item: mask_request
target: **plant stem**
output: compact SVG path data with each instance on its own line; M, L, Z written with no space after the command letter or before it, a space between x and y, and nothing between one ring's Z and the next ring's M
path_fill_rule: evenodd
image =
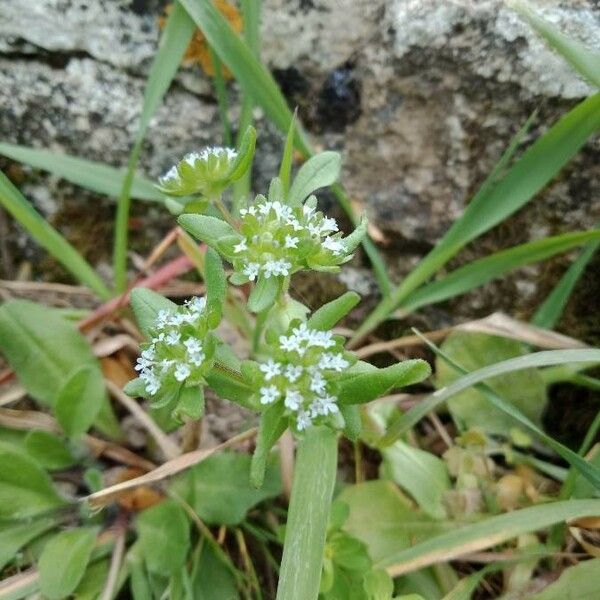
M314 600L318 597L327 527L337 467L337 437L335 432L325 427L313 427L308 430L305 436L299 443L285 538L277 596L277 600Z

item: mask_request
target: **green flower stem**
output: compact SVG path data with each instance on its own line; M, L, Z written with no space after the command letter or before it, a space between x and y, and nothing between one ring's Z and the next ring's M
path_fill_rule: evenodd
M299 442L289 510L277 596L277 600L316 600L318 596L328 521L337 468L337 437L335 432L326 427L314 427L307 430L305 437Z
M233 216L222 200L220 196L212 198L212 202L218 209L221 213L225 220L228 224L235 228L236 226L236 222Z

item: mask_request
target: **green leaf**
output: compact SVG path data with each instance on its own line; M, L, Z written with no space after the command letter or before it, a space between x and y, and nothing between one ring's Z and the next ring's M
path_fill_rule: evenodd
M338 179L341 167L341 156L336 152L326 151L315 155L310 158L302 165L292 183L287 200L288 204L292 206L298 206L311 194L318 189L331 185Z
M23 146L4 143L0 143L0 154L20 162L51 173L89 190L112 197L117 197L122 187L125 175L124 171L99 163L52 151L30 148ZM140 176L135 176L133 182L131 193L132 197L143 200L162 202L163 196L154 186L153 182Z
M271 463L267 469L264 483L260 490L251 485L249 479L251 457L246 455L232 452L224 452L211 456L185 473L174 482L175 489L188 501L200 518L208 524L223 525L235 525L241 523L250 509L265 499L277 496L282 491L277 465Z
M600 242L598 241L588 245L571 265L546 299L536 312L531 321L536 326L548 329L554 328L560 318L577 282L591 259L600 246Z
M433 564L444 563L464 555L479 551L502 543L525 533L542 530L554 524L573 519L598 515L600 510L600 500L572 500L564 502L554 502L530 507L497 516L489 517L483 521L473 524L463 525L458 529L421 542L409 548L387 556L376 563L379 568L386 568L391 575L395 577Z
M367 545L371 559L378 562L422 540L444 531L453 525L432 518L414 507L392 482L383 480L374 480L344 488L338 498L349 506L350 512L343 529Z
M43 549L38 562L38 567L40 579L40 589L43 595L50 600L58 600L66 598L75 590L82 579L90 559L96 539L97 529L90 527L82 527L61 532L57 534L46 543Z
M291 171L293 162L294 146L294 140L297 115L297 108L290 122L286 138L281 162L279 172L279 178L282 184L284 198L288 196L290 185Z
M218 218L205 215L185 214L178 217L178 223L193 236L197 239L204 242L215 249L218 245L219 240L227 236L239 237L236 231L226 222Z
M204 542L199 556L197 562L194 566L192 583L193 587L194 598L205 600L238 600L239 596L236 585L236 581L231 572L217 556L215 552L207 542Z
M238 154L232 170L227 179L231 181L236 181L242 177L250 167L252 163L255 151L256 137L256 131L253 126L249 125L246 129L237 150Z
M284 416L284 408L282 403L276 403L265 410L261 415L259 429L256 441L256 447L251 460L250 477L251 484L256 488L260 488L263 484L267 465L268 456L270 451L287 427L287 420Z
M178 503L172 500L166 500L138 514L136 525L139 548L149 571L158 575L167 576L171 575L184 565L190 546L189 521L183 509Z
M600 558L596 558L589 560L583 561L564 570L558 579L549 585L540 592L531 596L528 600L566 600L571 599L584 600L588 599L593 600L598 592L598 582L600 579Z
M368 222L367 217L363 215L353 231L347 236L343 240L345 246L348 253L352 252L357 248L360 243L365 241L367 234L367 230Z
M88 287L104 300L110 298L110 293L106 285L94 270L73 246L41 216L2 172L0 170L0 203L27 231L44 249L59 262L79 281Z
M62 470L76 463L76 459L63 439L49 432L37 430L32 430L26 436L24 442L27 453L36 461L45 468L49 470Z
M204 390L201 386L187 387L184 386L178 397L176 406L173 410L173 418L181 422L188 420L198 420L204 415L205 405Z
M508 359L525 355L523 347L519 342L506 338L481 333L456 331L450 334L441 346L442 351L469 372ZM532 368L512 372L488 382L489 387L500 396L509 402L535 423L539 425L546 402L546 386L538 369ZM514 419L492 406L482 394L475 389L468 389L448 399L448 407L453 417L466 428L478 427L492 434L506 434L514 425ZM442 388L457 380L461 375L452 367L439 357L436 361L436 387Z
M6 303L0 307L0 348L16 373L21 383L30 395L40 402L55 408L60 394L67 382L77 370L85 367L92 371L91 379L94 383L87 391L86 397L80 398L80 402L91 413L97 410L97 406L101 404L101 411L94 422L100 431L113 438L119 437L119 428L105 393L103 379L99 364L87 340L77 329L72 322L66 320L58 310L24 300L17 300Z
M243 379L239 372L230 369L223 365L216 364L206 377L209 386L224 400L229 400L249 409L254 410L257 408L254 404L251 399L254 394L254 389L250 387Z
M401 362L386 368L358 374L341 381L338 397L340 404L363 404L379 397L392 388L407 386L420 382L430 375L431 369L426 361L418 359Z
M260 276L252 290L248 299L247 306L249 310L255 313L260 313L270 308L276 300L280 287L279 278L275 277L265 278Z
M541 239L498 252L484 258L477 260L454 271L440 279L424 286L414 293L402 304L403 308L411 312L423 306L443 301L467 292L509 272L517 268L547 259L555 255L600 238L600 229L587 232L577 232Z
M596 88L600 88L600 53L594 52L577 41L570 38L563 34L549 22L541 17L527 2L512 0L508 4L517 11L523 19L545 39L549 46L556 50L576 70Z
M349 405L340 406L340 412L344 420L344 435L353 442L358 442L362 431L362 423L360 409L358 405L351 404Z
M109 571L109 559L95 561L89 565L79 585L73 593L73 600L98 600L105 586Z
M101 372L89 366L84 366L73 371L59 391L55 401L54 412L59 423L67 435L74 438L78 437L87 431L94 422L105 400L104 384Z
M468 243L498 224L526 204L548 183L552 180L565 165L579 150L591 135L600 128L600 93L586 99L565 115L531 146L523 154L503 175L502 171L529 127L531 120L522 128L494 171L467 206L462 216L455 222L442 239L435 247L387 298L383 300L356 333L353 339L358 340L375 327L403 302L410 301L410 295L454 256Z
M338 298L324 305L314 312L306 324L313 329L325 331L331 329L359 303L360 297L356 292L347 292Z
M64 501L55 490L51 478L33 459L22 453L21 449L4 442L0 442L0 519L19 518L28 517L63 505Z
M475 385L479 385L479 389L485 392L486 397L495 407L512 416L516 422L533 432L567 461L574 466L590 481L600 489L600 470L584 460L574 452L547 435L511 405L498 396L488 387L480 383L488 379L528 368L581 362L586 363L600 362L600 350L559 350L539 352L503 361L465 375L445 388L439 390L402 415L392 426L382 441L382 445L390 444L412 427L429 412L435 409L454 395ZM440 349L433 348L437 353L441 353ZM460 365L455 365L460 370Z
M168 15L161 37L146 83L142 108L137 134L129 158L125 178L118 198L113 256L116 289L120 291L125 290L130 198L135 170L139 159L142 143L151 120L175 76L195 29L194 24L177 1Z
M206 293L207 305L210 310L215 311L219 321L223 305L225 301L227 292L227 286L226 275L219 254L210 247L205 254L205 268L204 277L206 285Z
M141 378L137 378L128 382L123 389L126 394L132 397L144 397L146 394L146 384Z
M402 441L398 441L392 446L382 449L383 461L381 468L381 476L392 480L412 496L420 507L428 514L437 519L442 519L447 515L443 502L444 493L451 488L449 476L444 462L431 453L409 445Z
M4 525L0 524L0 571L15 558L18 551L40 535L57 526L57 522L55 519L47 518L33 521L27 521L23 523L8 524Z
M168 299L152 290L145 288L137 287L131 291L130 303L134 311L139 328L146 338L150 338L152 334L150 331L154 329L156 319L158 314L161 310L166 310L170 312L175 312L178 306Z

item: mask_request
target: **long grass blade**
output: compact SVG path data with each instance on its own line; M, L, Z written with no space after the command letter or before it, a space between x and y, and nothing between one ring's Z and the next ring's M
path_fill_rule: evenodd
M451 561L461 556L495 546L525 533L544 529L556 523L588 516L596 516L600 511L600 500L573 500L533 506L501 515L488 518L480 522L462 527L432 538L401 551L380 561L375 567L384 568L394 577L438 563Z
M596 241L588 245L571 265L562 277L549 295L536 312L531 321L534 325L547 329L552 329L557 324L572 293L579 279L583 273L586 267L600 246L600 241Z
M28 232L32 237L81 282L97 293L100 298L105 299L110 298L110 293L106 285L93 269L69 242L54 229L32 206L4 174L0 170L0 203Z
M565 60L587 80L597 88L600 88L600 53L592 51L579 42L566 36L536 12L529 3L519 0L512 0L508 4L516 10L525 21L544 38L548 45L562 55Z
M118 197L125 178L125 171L92 161L60 153L5 143L0 143L0 154L17 161L48 172L65 179L79 186L97 193L113 197ZM131 194L132 198L151 201L162 201L164 196L154 187L153 182L139 175L135 175L132 183Z
M476 261L456 270L439 280L421 287L400 305L404 310L413 311L423 306L439 302L467 292L507 273L517 268L547 259L555 255L571 249L576 246L600 239L600 229L587 232L576 232L546 238L523 244L494 254Z
M128 224L131 194L135 169L138 162L142 143L153 115L160 104L177 71L195 28L194 24L180 4L176 1L168 17L160 42L158 50L150 70L144 93L144 99L138 129L133 147L129 157L126 174L118 200L115 227L115 237L113 255L113 262L115 274L115 287L118 292L125 290L128 236Z
M383 300L357 331L353 339L354 345L382 321L414 291L468 243L493 227L529 202L565 165L579 150L590 136L600 128L600 93L583 101L565 115L529 148L525 152L499 180L486 182L468 205L463 214L452 226L440 242L389 296Z
M588 350L562 350L538 352L500 362L467 374L445 387L438 390L404 414L392 425L382 441L382 446L392 443L422 419L425 415L439 407L450 397L475 385L495 407L509 415L540 438L600 489L600 470L584 460L578 455L543 432L511 404L506 402L487 386L483 385L484 381L502 374L535 367L582 362L600 362L600 350L592 349ZM432 349L460 372L466 372L462 367L453 361L440 350L431 344Z
M229 24L209 0L181 0L181 3L202 31L211 46L234 75L244 91L253 99L254 103L262 108L267 116L280 130L283 134L287 133L293 115L275 81L267 69L256 57L246 42L235 33ZM366 252L373 265L380 288L385 295L391 287L384 263L371 240L367 238L362 242ZM295 140L296 146L305 157L311 157L314 152L302 127L297 122ZM340 185L331 187L341 206L356 225L360 219L354 214L350 201Z

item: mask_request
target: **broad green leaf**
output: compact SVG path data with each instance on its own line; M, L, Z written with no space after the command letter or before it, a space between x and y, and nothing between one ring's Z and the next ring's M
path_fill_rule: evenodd
M92 553L96 539L97 529L90 527L82 527L61 532L56 535L45 544L38 563L38 567L40 578L40 588L43 595L50 600L58 600L66 598L76 589L84 574Z
M201 519L209 524L222 525L235 525L243 521L248 511L263 500L277 496L282 489L277 465L271 462L267 468L263 486L259 490L251 485L249 479L251 458L247 455L231 452L225 452L211 456L182 475L173 484L177 492L187 500Z
M247 306L249 310L255 313L260 313L270 308L274 303L277 298L280 287L279 278L275 277L267 278L260 276L252 289L248 299Z
M79 585L73 593L73 600L97 600L105 587L109 571L109 559L104 559L91 563L88 567Z
M277 594L277 600L302 600L317 598L319 590L330 508L336 476L337 464L337 434L328 427L310 427L298 444L292 489L285 532L285 538Z
M178 217L178 223L193 236L197 239L204 242L215 249L220 239L229 236L234 236L239 237L236 231L226 222L218 218L205 215L185 214Z
M101 408L105 398L104 385L101 373L96 369L89 366L84 366L73 371L59 391L55 403L54 410L56 418L66 434L72 437L78 437L87 431L94 422Z
M257 408L251 400L255 390L247 385L239 373L217 364L206 377L209 386L219 395L221 399L228 400L255 411Z
M216 312L220 321L221 310L226 298L227 290L227 285L226 276L221 259L216 251L211 248L206 251L205 264L205 271L204 275L206 286L206 297L208 307Z
M581 562L564 570L558 579L549 585L539 593L530 596L529 600L594 600L598 594L598 583L600 580L600 557L595 559L587 560Z
M43 467L49 470L59 470L64 469L76 463L76 458L74 457L65 441L58 436L49 432L37 430L32 430L26 436L24 442L28 454Z
M581 362L586 363L600 362L600 350L563 350L539 352L503 361L465 375L446 387L439 390L402 415L392 426L382 441L382 445L391 444L428 413L435 409L456 394L475 385L480 385L479 389L485 392L486 398L502 411L511 415L515 421L534 433L572 465L576 467L582 474L598 488L600 488L600 470L584 460L574 452L564 446L546 434L510 404L501 398L481 382L502 375L529 368ZM439 354L439 349L434 349Z
M363 244L366 241L368 221L364 214L360 219L356 225L355 229L349 235L344 238L344 244L346 248L349 253L354 251L362 241Z
M441 346L443 352L469 372L526 354L521 343L511 339L482 333L457 331L450 334ZM531 368L513 372L487 382L488 386L504 399L512 404L539 426L542 413L546 403L546 387L542 377L537 369ZM505 434L516 424L510 416L492 406L486 398L476 389L468 389L448 399L448 407L453 417L467 429L473 427L481 428L490 433ZM436 361L436 387L442 388L457 380L461 375L452 367L439 357Z
M423 306L439 302L467 292L509 272L520 267L547 259L555 255L592 241L600 239L600 229L587 232L577 232L541 239L498 252L484 258L475 261L450 273L442 278L424 286L410 296L402 305L405 310L413 311Z
M47 518L28 522L9 524L0 525L0 571L12 560L16 557L17 552L31 541L52 528L56 527L57 523L56 519Z
M193 570L193 577L192 581L194 596L192 597L204 600L238 600L239 596L237 590L235 579L231 572L216 555L215 551L211 547L207 542L204 542L199 556Z
M470 553L476 552L495 546L522 534L542 530L554 524L573 519L598 515L600 511L600 500L573 500L564 502L555 502L537 505L497 516L490 517L478 523L464 525L457 529L418 543L411 547L387 556L376 563L379 568L386 568L391 575L395 577L433 564L444 563Z
M187 420L198 420L204 416L205 405L204 390L202 386L196 386L188 387L184 386L179 395L177 401L177 405L173 410L173 418L181 423Z
M0 143L0 154L20 162L51 173L89 190L112 197L117 197L123 184L125 172L107 165L56 152L31 148L5 143ZM152 201L163 201L163 196L155 187L153 182L140 176L135 176L133 182L131 193L133 198Z
M287 419L283 416L284 408L281 403L277 403L267 408L261 415L259 430L257 436L256 443L256 447L252 457L250 472L250 480L253 486L257 488L261 487L263 483L267 466L267 462L270 451L287 427Z
M139 549L150 572L164 576L172 575L184 564L190 547L190 539L189 522L186 514L179 504L172 500L166 500L138 514L136 525Z
M371 371L352 376L341 381L338 397L340 404L364 404L382 395L392 388L407 386L420 382L430 375L431 369L426 361L419 359L401 362L386 368Z
M509 5L517 11L546 41L556 51L576 70L596 88L600 88L600 54L589 49L579 42L568 37L555 28L550 22L544 19L533 9L529 3L521 0L510 0Z
M347 292L338 298L324 305L314 312L306 324L312 328L325 331L332 328L360 302L360 296L354 292Z
M102 299L107 299L111 296L108 288L99 276L75 248L40 215L4 174L0 170L0 203L27 231L30 235L58 261L79 281L90 288Z
M449 476L444 462L431 453L409 445L401 441L397 441L392 446L382 449L383 462L380 468L381 476L392 480L408 493L426 513L434 518L439 519L446 517L446 512L443 502L444 493L451 488Z
M600 241L596 241L588 245L571 265L546 299L536 312L531 321L536 326L548 329L554 328L560 318L577 282L588 264L600 246Z
M336 152L326 151L315 155L310 158L302 165L292 183L287 200L287 203L292 206L298 206L311 194L318 189L331 185L338 179L341 166L341 156Z
M115 236L113 254L113 259L115 274L115 284L118 291L125 290L130 200L135 171L141 151L142 143L151 120L175 76L195 29L194 24L183 9L179 2L175 2L166 20L158 47L146 83L140 120L134 144L129 157L126 173L117 203L117 212L115 224Z
M357 341L374 328L402 303L410 300L410 295L462 249L468 243L498 224L530 201L545 185L551 181L584 144L600 127L600 93L583 101L564 116L523 153L521 157L503 174L497 169L468 204L463 214L452 226L436 246L387 298L383 300L356 333L353 339ZM529 125L529 121L516 137L501 161L506 164Z
M350 512L343 529L366 544L371 558L376 563L420 541L449 529L454 525L434 519L414 507L392 482L383 480L375 480L345 487L337 498L349 506Z
M345 405L340 407L340 412L344 420L344 435L353 442L358 442L362 431L362 424L360 408L359 406L350 404L351 405Z
M88 389L88 394L79 400L92 413L101 404L101 411L95 421L95 426L101 431L112 438L119 437L119 428L105 393L102 372L89 344L72 322L65 320L58 310L24 300L15 300L0 306L0 348L28 393L41 403L55 407L61 391L74 372L83 367L89 368L93 373L93 388Z
M168 299L154 291L146 288L138 287L132 290L130 298L130 303L134 311L139 328L146 338L151 338L151 329L154 329L155 323L158 313L162 310L166 310L172 312L176 311L177 305Z
M253 126L249 125L246 129L237 149L238 155L228 179L232 181L235 181L241 178L250 168L254 157L256 140L256 131Z

